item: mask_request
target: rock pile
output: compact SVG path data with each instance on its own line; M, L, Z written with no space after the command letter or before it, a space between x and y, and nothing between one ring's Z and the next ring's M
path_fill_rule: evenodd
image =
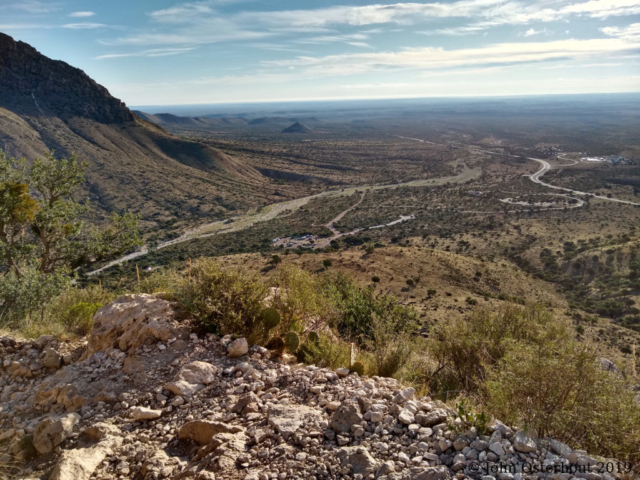
M230 479L251 480L322 479L439 480L471 478L485 480L531 480L535 478L612 480L616 474L598 474L597 459L550 439L537 439L496 422L484 432L462 426L448 407L429 398L416 398L415 391L387 378L363 378L345 369L334 371L314 366L291 365L270 359L266 349L254 345L238 357L244 343L208 335L204 339L176 327L163 300L138 295L116 300L120 318L137 318L131 328L141 329L157 324L186 338L169 338L148 334L143 342L133 345L115 338L103 344L90 335L91 355L72 355L50 338L27 343L1 338L3 361L0 377L2 405L0 413L0 453L0 463L23 462L25 477L60 480L119 479ZM42 359L55 357L50 349L59 354L61 368L54 372L57 362L48 371ZM98 312L97 318L115 310L112 304ZM118 334L128 339L126 328Z

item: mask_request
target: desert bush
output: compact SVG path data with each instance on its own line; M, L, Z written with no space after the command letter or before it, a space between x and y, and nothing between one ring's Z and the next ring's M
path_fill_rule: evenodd
M269 279L268 284L271 288L270 305L277 310L281 317L281 321L277 330L283 335L292 330L303 333L308 330L320 330L334 323L337 314L337 310L328 297L322 294L321 288L316 278L307 272L294 265L283 265L278 267L274 275Z
M71 284L71 279L68 275L59 272L49 273L42 273L37 268L30 266L25 266L19 275L12 271L7 272L1 279L0 284L0 324L9 328L21 328L32 322L44 322L48 304Z
M99 308L113 300L117 296L112 292L108 291L99 286L90 286L86 288L77 288L73 287L66 290L53 300L48 308L49 321L62 325L68 331L81 335L88 333L92 327L92 321L93 317Z
M141 293L154 294L163 293L171 295L185 287L184 284L188 282L187 276L183 273L173 270L168 269L166 270L159 270L147 276L143 277L141 281L132 287L136 293Z
M248 336L252 333L264 307L264 301L268 290L261 278L255 273L238 268L224 268L212 259L202 259L195 262L192 268L190 281L180 282L177 286L175 293L177 300L185 306L196 318L213 331L223 334L234 334Z
M486 377L487 369L502 359L517 341L541 347L552 342L561 342L570 338L572 330L567 322L554 318L551 314L540 307L533 306L523 307L507 306L496 312L486 309L477 310L469 318L459 319L438 325L433 331L428 343L429 353L438 365L438 374L431 380L431 386L434 391L453 389L475 392L480 389Z
M532 430L540 437L547 436L566 442L574 448L582 448L596 454L634 461L640 460L638 449L640 442L640 406L621 376L605 371L601 366L594 348L573 341L552 342L547 347L521 342L514 346L489 372L486 384L486 405L492 414L503 421Z
M386 377L395 377L403 367L407 364L417 347L416 339L409 333L402 331L398 332L395 325L385 319L380 317L374 313L373 315L371 329L371 337L366 340L365 345L368 354L364 355L367 375L374 375Z
M397 298L390 294L377 293L373 285L362 288L358 286L347 276L341 273L324 275L322 282L322 290L332 301L339 312L335 325L340 335L346 339L351 339L360 343L373 338L373 328L374 314L383 319L393 326L393 331L397 333L402 332L412 333L415 329L417 323L415 311L409 307L401 304Z
M351 349L348 343L334 336L320 334L317 342L306 342L298 352L298 358L305 363L310 364L314 364L320 367L332 368L332 369L349 367Z

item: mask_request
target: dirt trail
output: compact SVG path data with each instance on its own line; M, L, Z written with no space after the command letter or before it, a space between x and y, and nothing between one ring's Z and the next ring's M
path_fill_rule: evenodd
M359 206L363 201L367 192L362 191L360 198L358 202L353 205L342 212L328 223L325 226L331 230L334 236L328 240L330 241L340 236L340 233L333 225L341 220L345 215Z

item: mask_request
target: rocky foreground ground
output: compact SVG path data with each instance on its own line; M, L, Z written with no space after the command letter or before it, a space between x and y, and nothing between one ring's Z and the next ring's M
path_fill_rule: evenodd
M127 295L102 308L94 317L94 328L85 343L58 343L52 336L24 342L0 336L0 468L21 468L18 478L65 480L110 479L242 479L246 480L325 479L438 480L473 478L484 480L531 480L535 478L609 480L620 476L624 466L604 474L599 460L551 439L535 439L495 421L484 436L472 428L464 432L448 407L429 398L416 398L413 388L403 389L394 379L360 377L355 373L273 361L265 348L247 345L245 340L196 335L177 320L172 303L152 295Z

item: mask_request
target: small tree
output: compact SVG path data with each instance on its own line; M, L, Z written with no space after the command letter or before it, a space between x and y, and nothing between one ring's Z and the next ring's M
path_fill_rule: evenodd
M111 215L111 225L101 231L94 226L86 226L81 217L89 211L87 203L79 203L75 198L82 183L87 164L78 162L75 156L65 159L56 159L53 151L46 153L42 159L37 157L29 167L25 159L10 159L0 150L0 271L3 287L0 291L0 304L14 316L22 315L29 304L40 307L67 286L73 269L126 253L131 248L142 244L137 227L139 217L128 212L119 215L115 213ZM39 284L38 295L31 295L35 284Z
M332 266L332 261L329 259L324 259L323 261L323 265L325 269L327 269Z
M134 247L142 244L137 228L139 217L128 212L111 215L111 226L101 231L94 226L86 227L80 216L88 212L88 205L77 202L74 197L84 180L84 173L88 164L78 162L75 155L68 159L55 159L53 151L46 154L43 159L35 159L29 168L24 160L7 159L4 153L0 150L0 244L1 260L7 270L21 277L23 264L35 262L40 273L50 273L73 269L124 253Z

